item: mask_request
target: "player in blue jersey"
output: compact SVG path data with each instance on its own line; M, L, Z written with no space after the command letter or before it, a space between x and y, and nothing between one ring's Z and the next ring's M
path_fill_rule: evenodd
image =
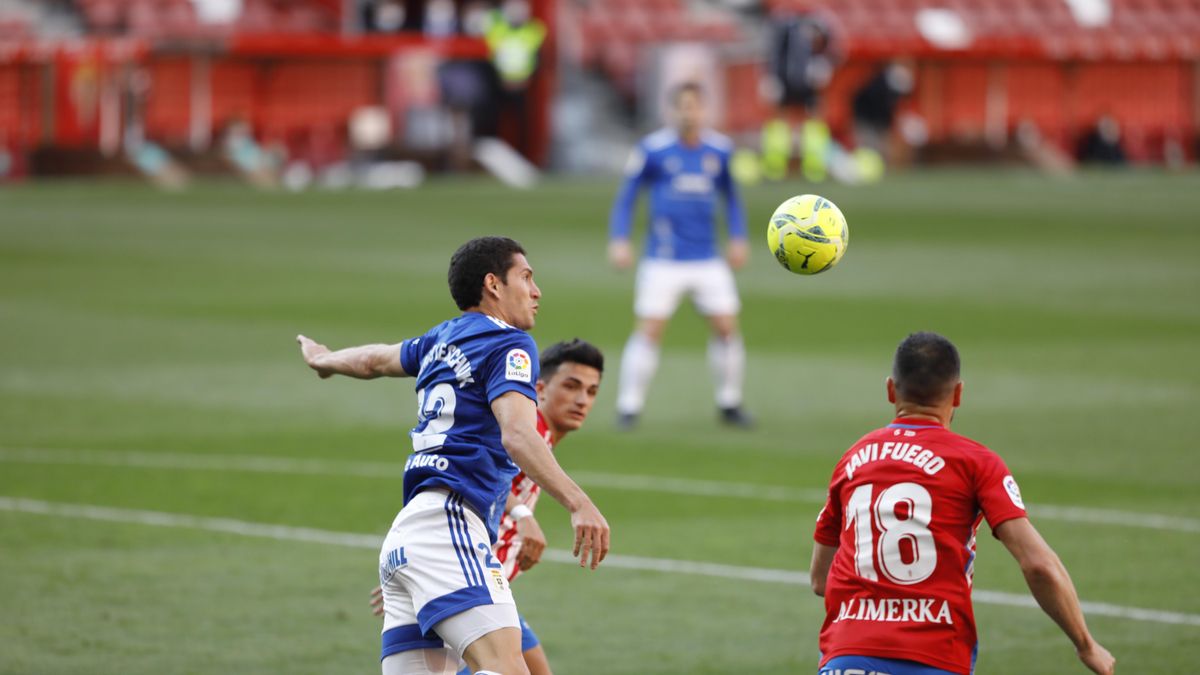
M537 352L533 340L525 331L533 326L541 294L521 245L508 238L484 237L468 241L451 257L449 275L450 293L463 314L399 344L377 344L332 351L302 335L298 337L305 362L323 378L338 374L364 379L415 376L419 419L411 433L413 452L406 461L403 485L404 506L396 517L380 551L380 573L385 615L382 639L382 672L386 675L454 674L460 656L474 673L528 674L521 652L521 627L510 589L492 549L513 478L522 470L570 512L579 564L595 568L609 551L609 525L590 499L561 469L537 429Z
M725 137L705 128L703 90L691 82L678 85L670 94L674 125L649 135L634 149L610 218L609 259L614 266L621 270L633 265L633 249L630 240L635 203L642 188L650 193L646 249L638 267L635 289L636 326L625 347L620 368L617 407L619 427L633 428L643 408L647 391L658 364L660 344L667 322L687 295L712 326L707 356L716 382L716 403L723 422L745 428L752 424L741 406L745 352L737 321L740 304L732 271L743 267L749 255L744 216L729 166L732 143ZM716 217L718 196L723 197L729 237L726 260L720 257Z

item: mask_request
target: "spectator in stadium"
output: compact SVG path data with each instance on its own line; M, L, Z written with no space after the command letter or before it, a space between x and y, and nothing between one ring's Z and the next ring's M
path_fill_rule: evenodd
M1095 125L1083 138L1078 148L1078 157L1081 162L1103 164L1114 166L1119 166L1127 164L1127 157L1121 143L1122 130L1119 123L1111 114L1105 114L1098 119Z
M826 156L830 148L831 136L828 126L822 118L820 93L831 81L839 56L838 41L833 17L822 13L780 14L770 21L765 75L761 88L766 99L780 109L780 117L767 123L763 130L763 169L766 176L773 179L786 177L792 149L792 127L799 125L801 166L805 177L812 182L824 181L827 172Z
M433 38L442 38L451 37L458 32L457 11L453 0L429 0L425 7L423 31L426 36Z
M403 3L398 0L369 0L361 6L362 22L365 30L369 32L394 33L404 30L406 18L406 9Z
M484 34L491 60L499 79L499 118L510 126L513 132L510 137L519 152L527 155L529 138L529 87L538 65L538 55L546 36L546 26L532 15L528 0L505 0L501 8L493 11Z
M888 160L887 148L889 136L896 117L896 111L901 100L912 92L914 80L911 68L903 62L894 61L881 67L854 95L852 102L856 145L860 148L869 148Z

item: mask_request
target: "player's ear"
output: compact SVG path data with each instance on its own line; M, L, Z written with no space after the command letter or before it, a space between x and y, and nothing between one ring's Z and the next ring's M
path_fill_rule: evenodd
M960 380L956 383L953 394L953 407L958 408L961 403L961 399L963 388L963 381Z
M540 377L535 384L535 390L539 400L539 402L542 398L546 388L546 381Z
M493 273L489 273L485 275L483 282L483 289L485 293L490 293L499 298L499 291L500 279Z
M886 384L887 398L889 403L894 404L896 403L896 394L895 383L892 377L890 376L886 378Z

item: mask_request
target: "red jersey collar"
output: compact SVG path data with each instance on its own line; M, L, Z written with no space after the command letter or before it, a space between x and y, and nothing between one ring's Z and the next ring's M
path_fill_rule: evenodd
M907 417L896 417L886 428L903 429L944 429L945 427L938 422L932 420Z

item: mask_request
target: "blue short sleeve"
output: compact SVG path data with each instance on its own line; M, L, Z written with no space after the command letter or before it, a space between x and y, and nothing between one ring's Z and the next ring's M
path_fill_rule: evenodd
M403 342L400 349L400 364L406 374L414 378L418 376L423 353L424 336L421 337L408 339Z
M497 341L491 350L484 369L486 394L489 404L500 396L510 391L520 391L536 403L537 397L535 385L538 378L539 364L536 344L530 336L523 332L514 331Z

